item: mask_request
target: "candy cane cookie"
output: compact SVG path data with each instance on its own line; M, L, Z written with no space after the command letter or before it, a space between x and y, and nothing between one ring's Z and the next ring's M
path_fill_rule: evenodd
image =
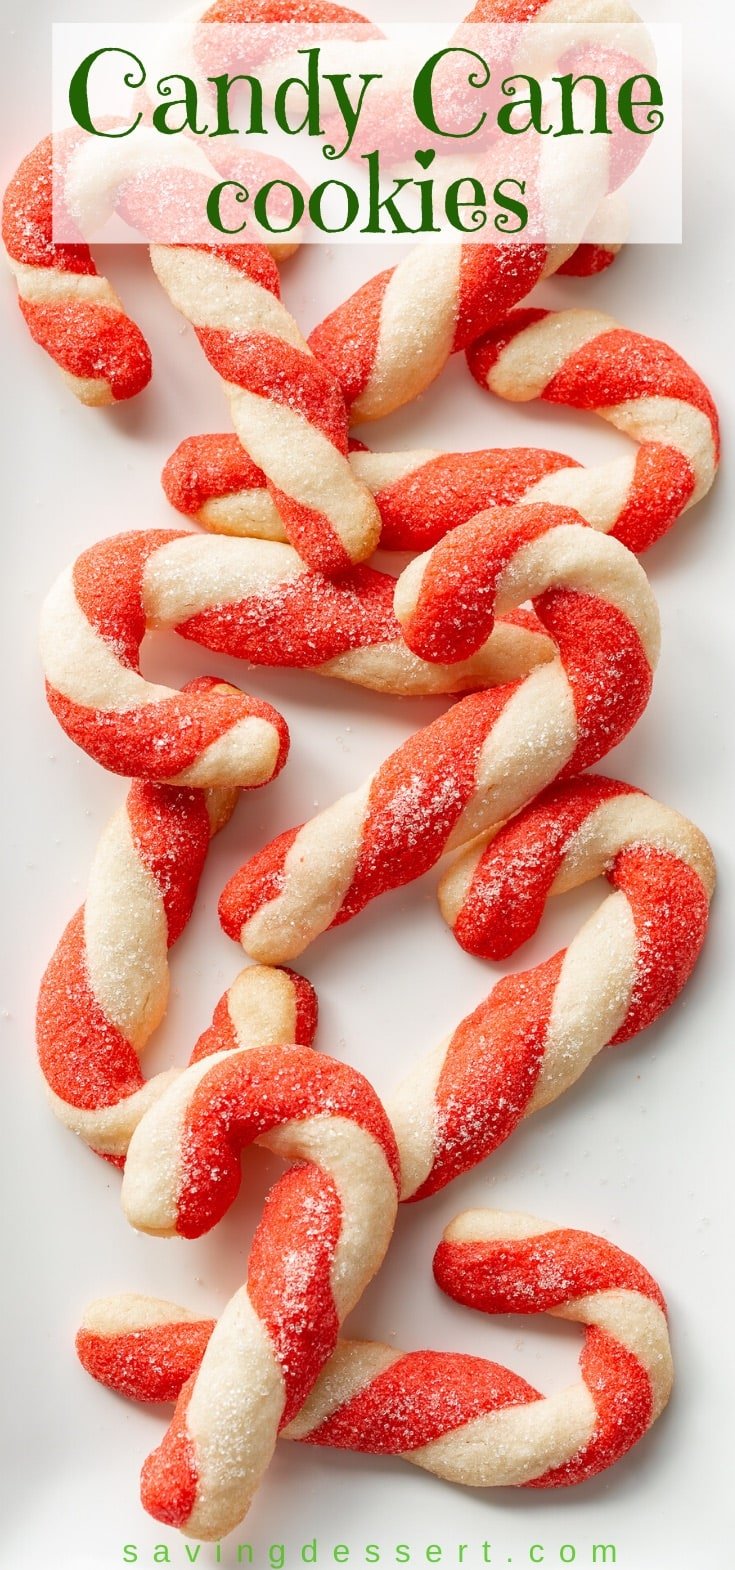
M292 542L313 567L332 574L370 556L378 539L380 521L372 498L347 462L347 417L340 388L328 369L318 363L280 299L279 271L263 245L206 246L181 243L149 249L154 269L174 304L192 322L206 355L224 381L238 437L264 474ZM106 403L139 390L151 371L146 349L106 281L98 276L86 245L55 246L51 239L51 199L54 144L50 139L25 160L6 195L5 241L23 291L21 304L34 336L58 361L83 403ZM126 218L143 233L150 233L152 203L168 212L172 192L186 191L185 215L198 181L204 203L212 181L199 170L200 151L186 141L180 151L181 164L160 172L154 168L124 184ZM130 371L133 341L145 361L145 374ZM76 158L97 156L97 148L83 145ZM25 237L28 228L35 237L32 250ZM107 177L117 196L119 179ZM127 152L118 148L114 169ZM35 203L30 221L25 209Z
M155 237L158 222L172 238L173 214L178 208L184 228L179 238L187 238L187 222L199 232L207 197L218 174L242 181L284 180L303 185L296 173L277 159L209 149L207 157L192 138L177 139L173 145L145 128L137 133L134 150L125 140L106 141L103 148L78 131L68 130L45 138L23 159L8 186L3 199L2 235L6 256L17 283L20 308L33 339L55 361L72 392L85 406L104 406L134 397L146 387L151 375L151 352L140 330L128 314L109 281L99 273L83 233L102 225L115 208L125 213L127 195L144 228L142 233ZM268 246L275 260L284 260L298 248L298 235L292 241ZM77 237L67 241L54 241L54 208L57 216L57 231Z
M440 1047L414 1067L387 1104L401 1153L403 1200L427 1197L491 1154L528 1117L569 1090L604 1046L622 1044L652 1024L674 1001L690 977L704 942L715 875L711 849L699 830L679 814L623 782L590 775L550 787L487 842L467 848L439 886L442 911L459 941L470 953L504 959L534 932L548 897L604 874L614 889L566 948L530 970L504 977Z
M309 335L310 348L339 381L352 425L380 419L418 397L436 379L451 355L467 348L540 281L555 272L573 248L501 243L495 246L447 243L436 249L427 244L414 249L394 267L376 275L325 318Z
M581 516L571 509L547 503L497 508L478 514L408 565L396 582L394 606L408 646L418 656L430 661L450 662L469 657L491 636L497 607L518 602L517 578L528 587L529 598L539 596L567 564L566 584L573 587L576 557L580 591L586 591L590 574L598 571L594 547L591 558L584 550Z
M443 453L428 449L400 452L375 452L351 442L350 465L375 498L381 521L380 549L412 552L426 549L483 509L519 502L545 475L577 466L574 460L555 452L532 448L488 449L464 453ZM264 474L250 461L234 434L217 433L185 438L168 460L161 475L163 489L171 505L212 533L286 541L284 525L266 487Z
M317 356L330 368L342 387L351 424L381 419L420 395L438 376L451 355L467 348L540 282L566 266L576 276L598 271L613 259L617 247L581 246L578 188L585 176L583 160L572 168L552 164L546 174L542 163L547 144L542 143L537 181L542 210L553 212L559 233L559 209L574 196L569 215L574 243L473 243L418 246L395 266L372 277L331 313L310 333L309 342ZM579 16L578 7L555 3L526 9L507 7L504 0L489 0L469 13L469 23L559 21L640 23L626 0L592 1ZM607 155L589 181L588 203L584 205L587 222L614 182L613 166Z
M100 275L85 242L62 244L53 241L52 206L55 166L62 169L79 138L72 133L43 139L21 163L6 190L3 203L2 236L5 251L18 286L20 308L33 339L57 363L68 385L83 404L104 405L133 397L147 385L151 374L151 354L141 332L129 317L108 280Z
M252 244L210 247L152 245L151 260L157 276L175 307L192 323L207 359L222 379L237 435L250 458L263 472L292 544L312 568L332 576L367 558L377 546L381 522L372 496L354 475L348 461L348 425L344 400L337 379L315 356L281 301L277 268L265 248Z
M109 281L100 275L81 231L77 235L71 213L78 203L88 212L90 201L110 206L108 165L113 147L120 154L120 143L106 142L103 151L75 128L45 138L24 158L9 183L3 199L2 236L6 256L17 283L20 308L33 339L57 363L68 385L82 403L93 406L108 405L134 396L146 386L151 376L151 354L141 331L129 317ZM311 23L320 21L364 24L364 17L326 0L217 0L200 12L201 23ZM159 137L155 138L158 162L178 163L190 178L211 165L191 138L180 140L175 152ZM53 207L56 202L63 208L66 229L76 237L69 244L54 241ZM216 169L223 155L209 148L209 155ZM293 249L276 244L273 251L283 257ZM155 187L149 184L146 197L150 203Z
M256 787L274 779L284 764L288 749L288 730L282 716L270 705L210 677L179 692L146 681L139 671L138 655L146 624L141 592L148 558L160 543L160 535L136 536L136 550L127 549L116 540L89 549L55 583L42 607L40 637L47 696L52 711L68 736L111 772L177 785Z
M199 206L202 210L218 172L191 137L167 144L152 131L139 132L134 151L126 141L106 141L103 148L76 129L45 137L22 161L6 189L3 201L2 236L6 256L17 283L20 308L33 340L57 363L68 386L82 404L99 407L127 400L143 390L151 378L151 352L139 328L129 316L109 281L99 273L82 232L102 223L115 208L125 209L126 193L145 224L144 234L154 233L159 220L170 235L173 214L179 202L184 224L195 216L194 190L199 184ZM271 178L282 178L286 166L272 158ZM54 241L54 209L59 229L74 239ZM279 259L289 255L296 246L273 247ZM234 160L219 153L214 159L228 168ZM241 178L247 173L240 156L235 162Z
M52 1107L58 1118L99 1154L122 1166L134 1126L175 1075L175 1070L163 1072L146 1082L138 1059L165 1014L169 988L168 953L190 918L210 839L229 820L238 793L224 790L197 791L134 781L125 803L102 834L91 868L86 901L67 926L42 979L37 1008L37 1051ZM228 992L219 1009L240 1022L239 1044L264 1045L275 1040L311 1045L316 1025L316 1001L309 983L294 973L253 966L243 972L237 984L237 1011ZM223 1022L216 1051L222 1047Z
M606 1240L588 1232L556 1227L519 1213L479 1210L459 1214L446 1230L433 1260L438 1286L453 1300L489 1314L548 1314L585 1325L579 1382L547 1398L510 1370L469 1354L422 1351L405 1353L375 1342L340 1341L298 1415L281 1430L281 1437L324 1446L399 1457L443 1479L473 1487L519 1486L558 1487L584 1482L617 1462L649 1429L669 1401L673 1372L664 1301L656 1282L636 1260ZM216 1325L170 1303L130 1294L91 1303L77 1337L77 1353L86 1371L107 1387L136 1401L172 1401L198 1368Z
M169 989L168 953L190 919L210 839L230 819L238 793L225 790L198 791L134 781L122 806L103 832L92 864L85 903L67 925L43 977L38 998L36 1025L39 1061L55 1115L99 1153L121 1164L134 1125L171 1076L162 1073L145 1084L138 1057L165 1014Z
M511 548L495 586L496 610L532 600L537 616L556 645L557 657L516 683L470 695L398 748L363 785L302 826L283 833L243 866L227 885L219 903L224 930L258 960L274 964L295 957L322 932L355 916L377 895L407 883L430 869L444 854L512 815L554 779L571 775L602 757L628 732L646 705L658 654L659 628L657 608L641 566L622 544L571 520L567 511L548 508L548 528L529 541L512 524Z
M294 1044L258 1049L233 1046L228 1025L219 1051L211 1052L223 1022L216 1017L202 1056L184 1071L148 1111L132 1135L123 1180L123 1203L127 1217L136 1228L157 1235L202 1236L225 1214L240 1188L240 1150L256 1141L297 1165L271 1189L250 1253L247 1282L230 1301L211 1338L198 1371L182 1391L167 1436L143 1468L142 1498L149 1513L197 1538L220 1538L242 1519L270 1459L279 1429L296 1415L335 1346L340 1324L381 1264L396 1216L398 1159L391 1127L375 1092L356 1070Z
M707 494L715 477L719 456L718 413L708 390L694 370L667 345L620 326L599 311L549 312L517 311L468 353L469 366L479 384L511 402L539 398L569 407L593 410L638 443L636 453L586 468L556 452L524 448L463 453L351 451L350 465L374 495L381 520L380 548L423 552L480 511L517 502L547 501L575 508L592 527L613 535L638 554L647 549L672 527L677 518ZM265 488L264 476L245 457L235 437L221 435L187 439L170 458L161 477L167 497L176 508L215 532L285 537L282 521Z
M155 702L147 683L132 671L144 630L169 628L215 652L266 665L299 668L396 695L451 693L509 681L554 656L553 644L535 616L520 611L498 622L486 644L470 661L443 668L416 658L408 649L393 609L395 578L362 566L334 581L311 573L291 546L262 540L215 538L175 530L124 534L91 547L52 590L43 612L42 644L50 705L70 737L107 768L137 763L137 773L148 771L148 753L137 747L138 728ZM98 716L103 676L106 708L104 731ZM90 650L84 665L76 650Z
M470 350L467 357L472 375L481 386L511 402L538 399L576 409L594 412L639 444L636 453L599 468L544 476L526 500L545 499L577 507L600 528L611 530L633 550L643 549L666 531L677 516L702 498L711 487L719 459L719 433L717 411L708 390L684 360L667 345L624 327L600 312L583 310L552 312L531 308L516 311Z

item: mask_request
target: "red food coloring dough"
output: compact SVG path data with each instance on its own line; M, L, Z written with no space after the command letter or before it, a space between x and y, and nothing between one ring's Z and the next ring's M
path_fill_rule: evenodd
M109 384L114 400L121 401L134 396L146 386L152 376L150 351L139 329L123 312L113 307L79 299L44 304L20 298L19 306L34 341L47 351L63 370L75 377L101 381Z
M312 331L307 341L315 356L328 367L339 383L348 411L366 389L375 363L379 339L383 298L394 270L389 269L374 276Z
M437 455L407 475L384 487L375 496L382 522L381 548L422 551L434 545L453 529L466 523L477 513L489 507L507 506L519 501L530 488L545 476L560 469L578 467L573 461L561 454L540 449L512 448Z
M265 474L251 461L235 434L220 433L188 438L181 442L166 463L161 478L164 491L172 506L185 515L194 517L210 500L266 487Z
M284 883L286 858L301 825L281 834L246 863L228 882L221 894L218 908L219 918L224 932L235 941L239 942L242 929L251 916L281 892Z
M285 973L289 978L294 989L296 1004L294 1042L299 1045L312 1046L315 1037L318 1023L318 999L314 988L306 978L284 966Z
M347 421L343 397L338 383L327 368L309 353L267 333L238 334L207 328L197 328L197 336L211 364L223 378L248 392L286 407L322 433L340 452L347 453ZM243 252L252 248L244 245Z
M222 1051L237 1049L240 1045L234 1023L231 1016L228 1005L229 994L225 993L216 1005L211 1023L200 1036L191 1052L189 1063L192 1064Z
M195 1448L187 1428L186 1413L193 1390L193 1376L179 1395L171 1423L162 1442L144 1463L141 1475L141 1502L148 1513L156 1519L170 1526L183 1527L191 1515L196 1503L198 1483Z
M251 23L308 25L322 22L346 25L350 22L360 25L360 37L367 21L361 14L337 4L330 0L247 0L247 7L242 0L216 0L202 15L201 20L206 23L215 22L231 25Z
M355 1396L305 1436L306 1443L375 1454L406 1454L485 1415L540 1399L538 1392L519 1376L497 1364L469 1355L421 1351L402 1355Z
M465 24L515 24L533 21L544 8L549 0L479 0L465 18Z
M503 978L479 1007L462 1021L451 1038L435 1091L437 1123L434 1161L428 1177L410 1198L410 1203L428 1197L487 1157L509 1137L523 1117L534 1090L541 1067L549 1019L563 954L558 954L528 973Z
M701 380L680 356L666 344L623 328L610 328L573 352L544 389L543 399L579 409L596 409L647 396L677 399L705 413L711 422L716 444L718 432L718 417L711 396Z
M248 1295L257 1316L266 1327L284 1378L285 1405L279 1426L284 1427L299 1410L337 1342L339 1320L331 1288L331 1271L342 1228L342 1204L333 1178L314 1165L291 1169L271 1190L251 1246L248 1268Z
M211 836L210 822L203 793L139 780L133 782L126 805L136 851L142 863L153 877L163 902L167 926L167 940L169 947L178 939L190 919Z
M367 567L356 567L345 573L336 583L306 572L277 586L274 592L251 596L245 601L224 604L198 612L176 627L176 632L212 651L274 666L312 668L354 649L398 642L402 634L393 609L394 578Z
M85 912L83 907L69 923L42 978L37 1008L37 1040L40 1065L49 1086L66 1103L89 1111L113 1105L138 1091L144 1082L134 1046L105 1014L92 989L86 955ZM177 940L190 918L211 835L204 793L137 780L130 787L125 807L136 854L153 879L164 908L168 948Z
M556 644L574 700L578 737L572 756L561 772L562 778L581 771L597 761L622 740L643 712L651 692L653 673L637 631L621 610L596 595L559 589L548 591L534 602L535 611Z
M122 534L97 543L78 557L73 567L73 582L76 599L84 615L97 634L112 647L116 658L131 669L138 670L139 651L146 629L143 601L143 577L148 560L157 550L188 536L183 531L154 530Z
M88 246L80 238L78 243L56 243L53 239L53 213L56 196L55 181L62 174L71 152L80 139L79 134L73 131L65 136L46 137L24 158L6 188L3 200L2 223L3 242L10 258L26 265L86 276L99 276Z
M628 496L616 522L613 534L632 551L640 554L665 534L688 505L695 487L695 476L688 459L674 448L658 443L646 442L638 449L633 480Z
M609 875L611 884L627 896L633 915L636 939L636 975L626 1018L610 1044L615 1045L627 1040L648 1026L671 1005L687 982L702 948L708 924L709 904L707 893L697 873L679 858L654 846L638 845L619 851Z
M458 302L452 349L456 352L465 349L528 293L540 279L548 258L547 246L503 245L492 246L468 244L461 247Z
M417 601L404 626L404 636L414 652L424 659L448 663L469 658L491 634L494 625L497 582L514 556L527 544L538 539L555 527L580 524L580 516L571 510L536 503L481 514L441 540L432 551L421 580Z
M617 249L603 244L581 243L572 254L557 270L560 276L587 277L595 276L612 265L616 258Z
M127 776L142 774L151 779L165 780L192 766L206 749L244 719L255 717L265 720L275 728L279 739L279 750L271 778L280 772L288 752L288 732L284 719L267 703L230 690L213 690L206 695L178 694L125 711L91 709L75 703L47 684L47 696L50 707L67 735L106 769Z
M433 1269L438 1286L456 1301L489 1314L538 1314L550 1311L576 1299L600 1292L616 1289L640 1293L665 1310L663 1295L654 1279L635 1258L597 1235L580 1230L557 1228L530 1237L492 1240L442 1241L435 1252Z
M184 1384L198 1368L215 1325L214 1319L148 1325L134 1331L104 1334L85 1329L80 1330L76 1338L77 1355L85 1370L100 1383L122 1395L140 1402L167 1402L176 1400Z
M106 1016L91 989L87 967L84 934L84 912L81 908L68 924L42 979L37 1006L36 1029L39 1063L50 1089L69 1105L85 1110L93 1110L114 1105L139 1090L144 1082L135 1048Z
M572 1460L525 1485L534 1489L576 1485L596 1475L614 1464L643 1436L651 1422L653 1403L650 1379L635 1354L598 1327L592 1326L586 1330L585 1344L580 1357L581 1373L595 1403L597 1418L594 1431L589 1441Z
M600 776L590 776L582 781L574 780L550 786L488 843L476 866L452 932L466 951L497 961L508 957L532 936L541 921L549 893L572 840L587 818L604 802L636 792L634 787Z
M480 339L470 345L467 351L467 363L473 377L484 389L487 385L487 379L490 371L498 361L502 353L514 339L528 327L546 318L551 312L537 307L524 307L513 311L502 321L498 323Z
M325 1114L354 1121L379 1142L393 1173L398 1173L395 1140L388 1119L367 1081L355 1071L331 1059L319 1057L308 1048L280 1047L276 1056L269 1047L231 1056L214 1066L192 1093L187 1109L181 1141L181 1175L178 1200L177 1232L182 1236L197 1237L210 1230L226 1212L239 1190L241 1176L239 1154L262 1134L287 1122Z
M346 572L353 565L350 556L326 515L283 491L273 483L269 482L268 487L274 503L282 518L285 530L292 545L315 572L329 577Z
M497 689L478 692L456 704L430 725L419 731L391 755L379 769L370 788L367 811L361 835L361 848L352 882L333 925L338 925L354 916L379 894L407 883L432 867L442 854L447 839L475 790L480 752L490 730L519 684L513 683Z

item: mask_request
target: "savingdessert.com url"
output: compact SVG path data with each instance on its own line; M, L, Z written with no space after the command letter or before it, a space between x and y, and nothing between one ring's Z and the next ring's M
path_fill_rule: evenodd
M200 1570L209 1570L209 1566L250 1567L254 1570L301 1570L305 1567L328 1570L343 1566L350 1570L378 1567L383 1570L424 1570L437 1565L447 1570L482 1570L486 1565L498 1570L502 1565L519 1567L574 1565L577 1570L590 1570L594 1567L625 1565L617 1546L609 1541L531 1541L511 1549L498 1541L401 1543L369 1543L358 1546L341 1543L324 1543L313 1537L309 1542L293 1545L274 1543L259 1545L245 1542L237 1544L199 1544L176 1541L165 1543L127 1543L121 1546L120 1564L146 1566L164 1565L189 1566L200 1564Z

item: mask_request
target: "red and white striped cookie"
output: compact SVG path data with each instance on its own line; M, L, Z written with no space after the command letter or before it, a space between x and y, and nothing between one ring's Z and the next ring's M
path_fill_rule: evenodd
M152 130L138 129L134 147L124 138L99 142L75 129L44 138L22 161L5 191L1 230L6 254L17 284L20 308L34 341L57 363L68 386L83 405L104 406L136 396L151 379L150 349L107 278L99 273L83 234L102 226L116 209L145 237L186 240L201 233L208 196L218 177L217 163L235 179L257 178L263 161L231 154L207 156L189 136L168 143ZM298 177L277 159L270 159L269 178ZM297 243L269 248L281 260L297 249ZM54 230L76 238L55 241ZM180 232L174 233L174 213L180 222Z
M171 534L154 533L120 537L90 548L54 584L42 608L40 636L48 704L70 738L110 771L176 785L254 787L273 780L285 763L289 738L285 720L272 706L214 678L205 678L178 692L146 681L139 671L139 649L146 629L145 582L148 559Z
M401 1152L403 1199L429 1196L481 1161L509 1137L524 1118L554 1101L575 1083L601 1048L626 1041L653 1023L672 1004L690 976L704 942L715 875L711 849L701 832L682 816L629 786L600 776L589 776L552 786L487 842L469 847L441 882L442 911L465 949L496 959L507 957L536 930L547 897L604 874L614 890L566 948L532 969L504 977L436 1051L416 1065L387 1104Z
M598 312L519 311L469 353L470 366L480 383L512 401L538 396L573 407L591 407L640 443L636 454L585 468L559 453L536 448L492 449L466 453L409 452L377 454L353 442L349 460L355 473L372 492L381 518L381 549L423 551L486 508L543 501L574 507L592 527L615 536L637 553L647 549L669 529L682 512L707 493L714 477L719 454L718 415L708 390L690 366L666 346L619 327ZM171 505L212 531L285 539L282 520L265 487L265 476L247 458L234 435L192 437L181 443L164 468L161 482ZM589 352L566 359L558 373L570 335L588 331L596 323ZM554 372L549 375L549 354L554 355Z
M225 790L199 791L138 781L132 783L126 801L102 833L91 868L85 903L68 924L44 974L39 993L36 1022L39 1060L55 1115L99 1153L121 1165L132 1129L171 1076L164 1073L145 1083L138 1058L166 1011L169 988L168 951L184 930L191 915L210 839L230 819L238 793ZM254 967L249 975L271 974Z
M572 458L550 450L527 448L487 449L464 453L442 453L434 451L374 452L352 445L349 464L373 494L381 517L380 549L423 552L478 513L492 507L545 500L574 507L594 529L613 534L638 553L655 543L692 504L708 490L716 468L700 466L700 490L696 499L682 463L677 410L673 408L664 443L643 442L637 455L583 468ZM161 480L170 504L211 532L283 540L287 538L280 515L267 489L264 475L247 457L235 436L223 433L185 439L166 463ZM714 439L718 441L716 412L702 381L681 361L682 371L688 371L692 395L710 410Z
M524 500L528 491L549 473L576 467L574 460L555 452L529 448L489 449L464 453L442 453L426 449L402 452L373 452L351 441L349 464L373 495L381 518L380 549L422 551L484 509ZM220 433L184 439L166 463L161 483L169 502L180 512L214 533L278 540L286 540L284 525L266 487L264 474L251 462L234 434Z
M381 418L420 395L436 378L452 354L470 346L542 279L572 263L568 270L578 276L599 270L613 260L616 248L547 243L524 244L500 240L497 244L419 245L394 267L374 276L331 313L310 335L309 345L340 381L352 424ZM600 165L590 173L590 148L581 162L550 164L550 174L543 170L546 147L540 148L538 210L554 211L558 232L561 212L574 198L574 227L567 230L578 237L611 186L610 149L595 149ZM508 7L506 0L485 0L467 17L467 22L497 23L559 20L636 22L640 19L623 0L590 0L584 17L570 15L568 3ZM588 203L580 215L578 198L586 179ZM566 158L575 157L575 149L566 148Z
M393 609L395 578L363 566L333 581L309 571L293 547L264 540L216 538L176 531L152 531L120 535L90 548L52 591L44 611L43 646L51 706L70 736L108 767L109 737L99 734L99 688L118 711L116 740L130 766L136 764L136 735L122 706L134 698L140 704L151 690L132 669L145 628L169 628L215 652L266 665L301 668L399 696L459 692L512 680L553 656L553 645L534 615L521 611L497 624L486 645L469 660L446 668L417 659L407 647ZM142 743L136 772L146 772L148 758Z
M262 470L291 542L312 568L332 576L367 558L377 546L381 522L372 496L355 476L348 462L348 422L343 396L337 380L309 349L294 320L281 302L277 267L263 247L253 245L208 247L153 245L150 256L157 276L177 309L192 323L207 358L224 382L237 435L250 458Z
M156 1518L203 1539L218 1539L242 1520L271 1456L278 1432L298 1411L335 1346L340 1325L380 1266L392 1232L397 1208L398 1155L388 1119L370 1084L352 1068L298 1046L258 1049L234 1047L226 1021L221 1050L200 1058L149 1109L130 1141L123 1183L123 1206L133 1226L156 1235L202 1236L225 1214L240 1188L240 1150L256 1141L297 1165L271 1190L250 1252L247 1283L231 1299L212 1336L198 1372L181 1393L169 1433L143 1469L143 1504ZM215 1045L209 1032L206 1053Z
M594 412L638 443L638 452L605 465L544 476L525 499L546 500L578 508L597 528L613 532L633 550L642 550L666 532L678 515L701 499L711 487L719 459L718 414L707 388L684 360L666 344L621 326L601 312L590 310L548 311L528 308L514 312L468 351L468 367L481 386L512 402L539 399L571 408Z
M583 594L594 590L601 577L597 538L575 510L547 502L487 510L453 531L429 551L411 561L396 582L394 607L408 646L419 657L431 662L450 662L469 658L492 634L496 613L527 600L536 601L558 582ZM632 559L620 547L620 565L612 556L609 573L617 586L617 604L625 605L623 568Z
M92 863L86 901L67 926L41 982L37 1010L37 1049L52 1108L61 1121L97 1152L122 1167L132 1132L145 1112L177 1074L173 1069L145 1082L138 1059L165 1014L169 989L168 950L177 940L190 918L210 838L230 819L237 793L223 790L203 792L134 781L124 804L104 831ZM220 1013L235 1020L233 1044L256 1046L282 1041L311 1045L316 1027L316 998L308 981L292 972L255 966L243 971L220 1005ZM224 1025L219 1021L217 1043L211 1050L222 1050ZM203 1056L204 1037L195 1051Z
M185 212L192 202L192 186L201 173L203 207L212 185L212 165L227 175L234 155L209 148L207 157L193 138L175 138L176 146L155 135L152 154L147 156L145 129L136 136L136 156L127 168L127 143L110 139L101 146L74 128L43 139L23 160L8 185L3 199L2 234L6 255L17 283L20 307L32 336L57 364L69 386L82 403L99 407L135 396L151 380L150 348L136 324L130 319L109 281L99 273L80 229L69 244L54 241L54 210L63 209L65 232L76 232L75 213L99 219L100 205L105 212L128 197L132 207L127 215L134 224L137 205L147 221L156 202L156 179L145 180L146 170L161 165L173 199L166 215L170 230L171 210ZM202 9L199 21L206 23L365 22L357 13L324 0L218 0ZM273 177L281 176L285 166L263 154L244 155L246 163L273 166ZM292 253L294 244L276 243L271 253L280 259ZM242 153L235 156L243 177ZM144 172L143 189L139 186L141 164Z
M417 397L435 380L452 354L468 348L543 278L555 272L573 248L506 244L446 244L436 247L424 244L411 251L396 266L374 276L325 318L308 336L311 349L336 378L342 388L351 424L380 419Z
M128 317L112 285L99 272L80 234L78 243L61 244L53 241L54 184L64 180L66 167L81 139L78 131L45 138L24 158L4 193L1 237L17 283L20 308L33 339L58 364L68 385L83 404L106 405L137 395L151 379L151 357L147 344L137 325Z
M635 1259L601 1237L511 1213L482 1210L460 1214L446 1230L433 1262L437 1284L454 1300L487 1313L549 1314L585 1325L579 1382L547 1398L510 1370L473 1355L427 1351L404 1353L374 1342L340 1341L300 1412L282 1431L282 1438L374 1454L394 1455L452 1482L475 1487L512 1486L557 1487L583 1482L615 1464L647 1432L666 1405L672 1385L672 1363L663 1296L654 1280ZM77 1352L86 1371L109 1388L137 1401L171 1401L199 1366L216 1324L169 1303L130 1294L90 1304L77 1337Z
M398 748L363 785L303 826L285 832L244 865L225 888L219 905L224 930L257 959L274 964L295 956L325 929L350 919L379 894L409 882L431 868L443 854L510 816L554 779L572 774L603 757L632 727L647 702L658 653L659 625L655 602L641 566L621 544L579 524L564 524L547 537L558 536L552 551L542 540L528 544L516 535L503 573L503 594L509 606L535 594L534 610L557 647L557 658L515 683L471 695Z

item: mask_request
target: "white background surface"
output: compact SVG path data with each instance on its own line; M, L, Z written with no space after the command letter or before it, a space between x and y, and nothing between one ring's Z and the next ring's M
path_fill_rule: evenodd
M420 1566L426 1543L439 1542L454 1567L457 1543L491 1544L491 1565L528 1565L530 1544L543 1544L548 1567L569 1542L586 1570L592 1542L614 1542L623 1570L724 1570L732 1562L731 1391L727 1365L731 1337L732 963L726 939L733 861L729 780L732 673L732 495L724 472L713 494L645 558L663 613L663 653L651 703L635 732L603 765L693 817L715 844L721 879L708 946L684 999L647 1035L598 1059L571 1093L520 1130L494 1158L427 1204L403 1210L386 1266L351 1319L350 1331L403 1345L464 1349L505 1361L547 1392L575 1377L578 1330L549 1322L492 1322L445 1301L431 1280L431 1257L444 1224L469 1203L515 1208L601 1232L641 1258L662 1284L669 1302L678 1381L671 1406L652 1434L613 1471L573 1492L470 1494L394 1462L282 1445L247 1523L222 1550L223 1565L237 1562L232 1543L252 1541L260 1570L270 1543L285 1542L289 1570L303 1541L318 1538L320 1567L342 1541L360 1566L365 1542L379 1542L390 1566L396 1542L409 1543ZM183 1539L148 1520L138 1502L138 1466L161 1435L163 1413L132 1408L92 1383L74 1361L73 1334L88 1299L120 1289L146 1290L215 1313L243 1277L248 1241L274 1164L258 1152L249 1157L243 1195L214 1235L194 1244L138 1237L122 1220L118 1175L57 1126L46 1107L34 1060L33 1013L39 976L83 889L97 835L125 790L67 742L45 707L35 642L39 603L59 569L92 541L126 528L177 525L158 486L161 464L184 434L227 428L224 400L193 339L162 295L140 250L108 256L109 273L154 347L155 379L140 399L107 412L79 407L25 333L9 279L2 275L4 496L3 576L5 837L9 856L3 903L5 975L2 994L5 1215L3 1476L8 1498L0 1524L0 1564L16 1570L113 1570L130 1542L149 1565L155 1543L167 1542L173 1564L186 1564ZM216 896L230 872L267 838L353 785L439 704L394 702L291 672L253 673L171 638L149 650L146 669L175 683L213 668L278 704L294 738L289 766L273 788L247 797L211 853L194 920L174 953L172 1008L147 1061L152 1069L185 1057L241 960L216 923ZM549 304L596 304L629 325L670 341L706 377L721 407L727 442L732 408L732 235L724 232L732 158L727 149L726 6L709 0L685 33L686 235L684 247L631 249L599 280L551 283L540 294ZM431 878L385 899L303 956L321 1001L320 1046L365 1070L382 1092L486 994L494 973L461 953L438 918ZM422 401L370 431L374 445L457 447L537 442L594 462L622 445L600 422L538 407L510 408L481 395L459 357ZM47 130L49 22L120 14L112 0L31 0L5 28L3 185L21 155ZM284 296L306 330L376 266L376 252L304 253L283 269ZM516 965L532 963L563 943L602 893L596 887L558 905ZM678 19L664 0L648 0L649 19ZM203 1547L197 1563L215 1564L215 1549ZM141 0L127 14L151 14Z

